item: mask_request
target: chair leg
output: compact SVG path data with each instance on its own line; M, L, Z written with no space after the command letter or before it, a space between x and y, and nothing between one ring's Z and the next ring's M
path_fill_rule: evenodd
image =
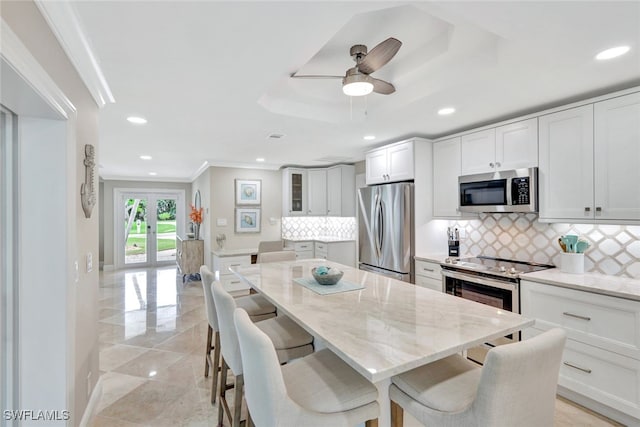
M246 426L249 427L255 427L255 424L254 424L249 411L247 407L247 419Z
M403 408L395 402L391 400L391 426L394 427L402 427L403 425Z
M232 427L240 427L241 407L242 407L243 393L244 384L243 375L238 375L235 377L234 396L234 411L232 423Z
M365 427L378 427L378 419L375 419L371 420L367 420L365 423Z
M212 405L215 403L217 391L219 371L220 357L220 337L219 332L215 332L214 345L214 353L212 367L213 372L212 375L211 403Z
M218 421L217 425L220 427L224 426L223 425L224 408L226 387L227 373L228 368L223 356L221 361L220 384L220 393L219 397L220 397L218 405Z
M205 361L205 372L203 376L208 377L209 369L211 362L210 355L211 349L212 335L213 331L210 325L208 325L207 340L206 346Z

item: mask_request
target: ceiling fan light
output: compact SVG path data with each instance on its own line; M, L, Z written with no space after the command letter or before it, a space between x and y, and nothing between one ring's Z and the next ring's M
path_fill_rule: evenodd
M373 90L373 84L369 81L369 77L367 75L359 74L355 74L347 76L343 80L343 94L350 96L362 96L370 94Z

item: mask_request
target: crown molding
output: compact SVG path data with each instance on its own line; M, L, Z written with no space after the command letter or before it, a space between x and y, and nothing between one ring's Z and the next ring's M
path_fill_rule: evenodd
M66 1L55 2L43 0L35 0L36 5L63 49L76 69L82 80L97 104L101 108L108 103L114 103L115 99L101 69L99 62L83 29L77 14L71 3Z

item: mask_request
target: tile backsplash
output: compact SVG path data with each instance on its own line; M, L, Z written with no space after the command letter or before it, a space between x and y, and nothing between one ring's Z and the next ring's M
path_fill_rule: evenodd
M448 225L464 230L464 236L461 240L461 252L474 255L482 255L560 265L560 250L557 240L561 235L574 234L590 242L590 247L585 253L585 271L627 277L640 278L640 226L556 223L550 224L538 222L538 216L534 214L481 214L479 219L450 221Z
M296 239L307 238L311 239L319 237L331 237L347 239L355 239L357 230L355 217L282 217L282 239Z

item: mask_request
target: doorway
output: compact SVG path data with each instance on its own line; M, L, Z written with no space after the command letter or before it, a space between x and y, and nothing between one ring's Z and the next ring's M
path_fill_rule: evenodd
M114 228L116 235L116 268L145 267L151 267L172 264L176 263L176 235L184 232L184 192L180 190L132 190L116 189L114 194L116 199L114 204L116 211L114 217Z

